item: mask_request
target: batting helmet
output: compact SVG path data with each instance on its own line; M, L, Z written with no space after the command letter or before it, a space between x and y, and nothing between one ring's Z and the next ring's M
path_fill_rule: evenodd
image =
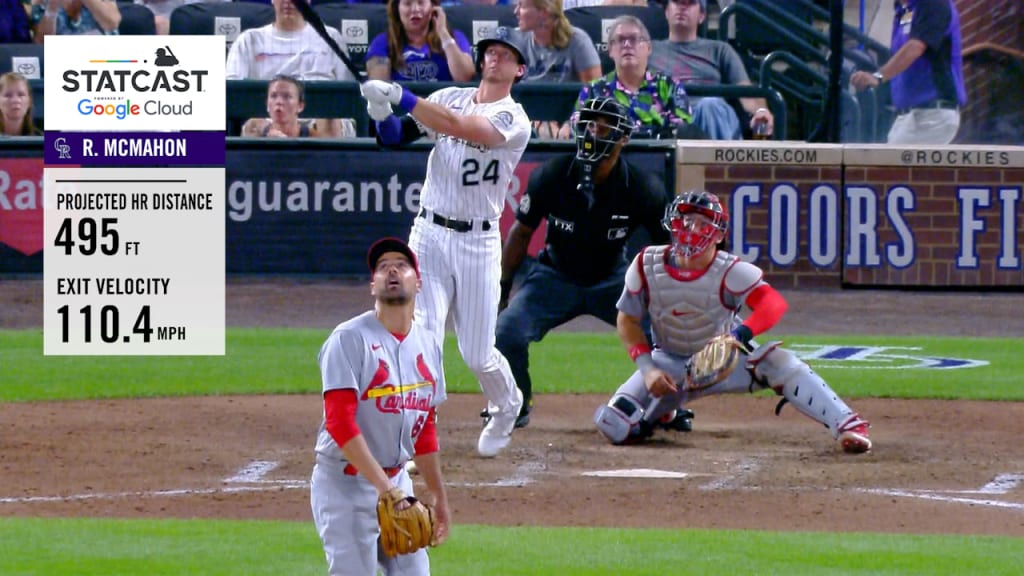
M576 158L586 162L596 162L609 155L616 144L624 137L629 137L634 129L634 125L625 108L614 99L609 97L588 99L581 106L574 128L577 149ZM597 124L598 119L604 119L607 132Z
M475 63L477 72L482 74L484 56L488 47L494 44L500 44L512 50L516 54L519 65L526 65L525 50L522 44L522 41L514 30L508 27L502 26L495 29L494 33L490 37L480 40L476 45L476 61ZM523 78L519 75L514 82L518 82Z
M662 223L663 227L672 234L673 243L683 256L690 258L697 257L710 247L723 240L728 229L729 217L725 207L716 195L702 190L694 190L678 195L667 208Z

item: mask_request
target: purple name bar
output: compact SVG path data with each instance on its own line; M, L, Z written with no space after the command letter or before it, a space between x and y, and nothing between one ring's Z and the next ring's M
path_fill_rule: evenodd
M44 136L44 161L46 165L109 166L164 166L168 165L223 166L225 162L225 135L223 131L211 132L69 132L45 131Z

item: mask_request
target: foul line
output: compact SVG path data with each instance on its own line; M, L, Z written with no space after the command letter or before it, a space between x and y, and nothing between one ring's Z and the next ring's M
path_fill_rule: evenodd
M172 489L153 491L132 491L109 493L95 493L52 496L0 497L0 504L69 502L77 501L152 498L223 494L249 493L275 490L308 489L311 483L303 480L266 480L263 476L278 467L278 461L254 460L242 467L233 475L223 480L224 484L248 484L244 486L227 486L215 488L183 489ZM1005 495L1024 483L1024 474L1014 473L1003 473L996 476L978 490L959 490L860 488L853 491L868 494L912 498L950 503L973 505L1024 511L1024 503L1003 501L986 498L973 498L968 495ZM448 482L447 486L468 488L489 487L522 487L532 483L536 474L547 472L547 466L540 462L524 462L518 466L512 476L499 479L493 482ZM760 462L756 459L743 459L734 468L735 472L699 486L699 490L748 490L761 488L743 486L749 478L760 470Z
M888 489L858 489L858 491L870 494L913 498L954 503L986 506L1019 510L1024 511L1024 503L1008 502L996 500L971 498L954 496L946 496L935 493Z
M10 497L0 498L0 504L66 502L92 500L110 500L126 498L149 498L236 493L255 492L286 489L293 489L308 488L309 483L302 481L283 481L272 486L246 486L200 489L182 489L151 491L145 491L110 493L78 494L59 496L42 496Z

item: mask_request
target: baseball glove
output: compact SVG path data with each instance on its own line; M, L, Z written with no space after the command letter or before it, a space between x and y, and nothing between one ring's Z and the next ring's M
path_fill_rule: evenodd
M390 557L411 553L430 544L433 536L434 522L432 510L414 497L408 496L399 488L393 488L379 497L377 505L377 512L381 535L381 545L385 554ZM401 502L409 503L407 507L399 509Z
M687 386L691 389L697 390L709 387L723 380L729 376L738 363L740 355L740 344L731 334L721 334L708 341L705 346L690 358L687 369Z

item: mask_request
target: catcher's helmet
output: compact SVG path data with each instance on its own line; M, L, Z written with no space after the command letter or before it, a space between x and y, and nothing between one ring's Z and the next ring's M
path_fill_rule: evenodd
M521 40L517 35L515 31L508 27L502 26L495 29L494 33L490 37L480 40L476 45L476 57L475 66L478 73L482 74L484 60L484 56L488 47L494 44L500 44L512 50L516 54L519 65L526 65L525 50L521 44ZM517 76L515 82L519 82L523 76Z
M624 137L629 137L634 129L634 125L625 108L614 99L610 98L594 98L586 100L580 108L574 128L577 152L575 158L587 162L596 162L609 155L616 144ZM606 128L599 126L598 119L604 119Z
M702 190L695 190L679 194L667 208L662 223L663 227L671 233L674 246L685 257L694 258L722 240L728 229L729 217L725 207L716 195Z

